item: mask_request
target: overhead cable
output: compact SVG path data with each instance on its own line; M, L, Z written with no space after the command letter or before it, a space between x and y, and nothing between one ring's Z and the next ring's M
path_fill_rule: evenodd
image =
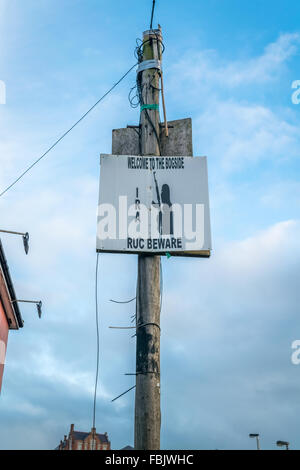
M1 197L20 181L26 174L46 156L52 150L81 122L86 118L89 113L97 107L99 103L113 91L130 72L135 68L137 64L135 64L107 91L107 92L74 124L57 140L55 142L49 149L36 160L17 178L7 187L0 193L0 197Z

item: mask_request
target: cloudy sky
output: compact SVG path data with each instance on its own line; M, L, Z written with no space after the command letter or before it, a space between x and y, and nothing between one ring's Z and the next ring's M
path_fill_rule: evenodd
M300 366L291 364L292 342L300 337L300 297L298 268L300 260L300 131L300 107L292 103L292 82L300 78L300 6L298 0L253 0L247 3L236 0L183 1L159 0L155 20L162 25L166 49L164 59L167 114L170 119L193 117L194 155L208 155L213 251L211 259L163 259L164 287L162 318L162 447L173 449L250 449L256 447L247 434L260 431L263 448L270 449L278 439L290 440L292 448L300 449ZM21 305L25 329L10 334L0 407L0 449L54 449L73 422L78 430L91 429L96 347L94 291L96 218L99 172L99 154L111 152L111 129L137 123L138 112L130 108L127 97L136 77L134 70L91 115L29 174L0 200L1 228L31 232L30 256L25 257L20 239L2 237L18 297L43 299L45 316L40 321L33 306ZM0 0L0 79L7 85L6 105L0 105L0 187L1 191L36 159L134 63L135 41L149 25L151 1L51 0ZM135 256L101 255L99 287L101 326L100 386L98 396L97 431L108 432L114 449L133 443L134 391L113 404L111 400L134 384L133 377L123 375L135 370L135 344L129 332L108 330L108 325L128 324L134 306L110 304L109 299L127 299L135 296L137 260Z

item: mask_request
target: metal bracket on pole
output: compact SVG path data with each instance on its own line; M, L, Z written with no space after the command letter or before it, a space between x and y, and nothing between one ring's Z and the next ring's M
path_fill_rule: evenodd
M152 36L155 38L153 39L158 38L160 41L162 36L161 29L152 29L154 28L147 30L143 32L143 36Z
M137 74L148 69L156 69L161 70L161 62L160 60L152 59L150 60L146 60L140 63L137 69Z

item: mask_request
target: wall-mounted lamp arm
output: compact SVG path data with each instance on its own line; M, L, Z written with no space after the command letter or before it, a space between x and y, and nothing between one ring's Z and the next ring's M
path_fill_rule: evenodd
M36 304L39 318L41 318L42 314L42 301L25 300L21 300L17 299L17 300L12 301L13 304L14 302L21 303L29 303Z
M26 255L28 254L29 250L29 233L27 232L25 233L13 231L4 230L0 229L0 233L4 233L8 234L19 235L23 237L24 250L25 250Z

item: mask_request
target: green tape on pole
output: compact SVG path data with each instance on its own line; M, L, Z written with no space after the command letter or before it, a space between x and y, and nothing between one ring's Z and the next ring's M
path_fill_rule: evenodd
M141 112L145 109L155 110L159 110L159 105L157 104L144 104L146 105L142 105L141 108Z

